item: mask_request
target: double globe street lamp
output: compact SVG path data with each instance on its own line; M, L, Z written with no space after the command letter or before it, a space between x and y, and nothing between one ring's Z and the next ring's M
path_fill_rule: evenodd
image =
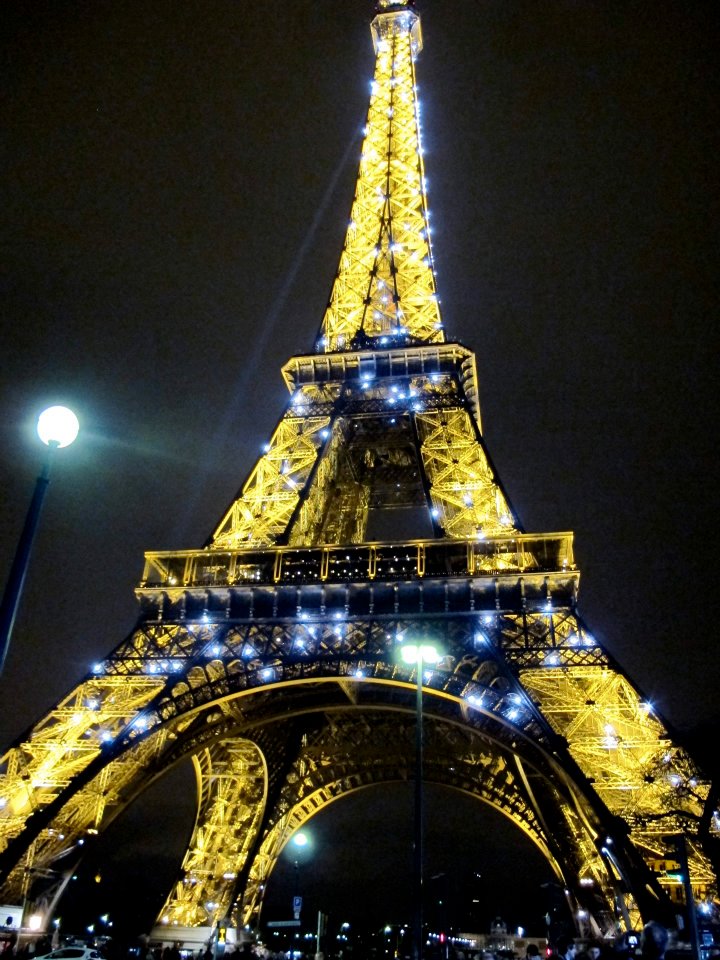
M414 826L414 842L413 846L414 858L414 947L413 954L414 960L422 960L423 950L423 767L423 698L422 689L424 664L435 664L443 657L435 646L429 643L402 643L401 656L404 662L416 666L416 736L415 769Z
M38 418L37 431L40 438L47 447L47 454L41 472L37 478L33 495L16 550L0 608L0 675L3 669L28 569L31 551L50 477L50 469L54 451L69 445L76 439L79 429L78 419L71 410L63 406L53 406L43 411Z

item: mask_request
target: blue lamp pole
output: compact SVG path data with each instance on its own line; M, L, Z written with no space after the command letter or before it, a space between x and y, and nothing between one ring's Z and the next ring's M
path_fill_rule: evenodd
M34 491L17 547L0 606L0 675L3 670L27 574L31 552L44 500L50 480L50 467L55 450L69 445L77 436L79 425L75 414L67 408L55 406L43 411L38 420L37 428L40 438L48 447L46 458L35 485Z

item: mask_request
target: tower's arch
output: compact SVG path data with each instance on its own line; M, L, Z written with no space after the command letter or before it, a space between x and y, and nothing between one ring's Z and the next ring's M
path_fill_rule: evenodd
M159 918L180 926L213 926L232 914L243 925L256 921L262 905L262 890L288 837L304 822L339 797L371 785L413 779L416 675L397 655L407 637L418 634L435 639L444 651L441 662L423 675L425 752L423 775L429 781L458 789L499 810L529 836L600 932L612 929L621 901L625 910L663 911L663 891L632 843L628 823L622 825L572 756L572 742L560 737L528 690L545 682L546 667L530 668L528 640L569 634L567 611L543 616L544 632L525 617L526 642L520 644L518 618L502 616L491 626L486 612L409 618L339 616L327 609L296 621L144 621L106 662L104 669L118 674L91 676L6 757L6 784L15 800L4 809L17 815L5 823L8 841L0 857L8 894L20 895L30 862L48 872L75 845L105 829L163 771L192 756L198 787L198 816L179 877ZM582 685L595 670L597 684L616 674L605 660L591 668L586 647L575 666L570 663L572 643L554 646L553 655L566 657L562 683ZM35 809L28 815L21 802L42 773L45 790L32 795ZM107 723L120 721L123 708L128 712L113 743L106 746ZM64 750L47 750L48 730L56 737L63 726ZM512 649L524 649L522 671L512 664ZM627 903L618 894L629 889L640 893ZM535 649L535 660L547 662L547 650ZM431 580L422 595L431 607ZM167 596L158 601L170 613Z

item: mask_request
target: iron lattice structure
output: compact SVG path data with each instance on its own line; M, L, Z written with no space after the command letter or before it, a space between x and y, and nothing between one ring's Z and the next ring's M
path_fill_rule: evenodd
M0 866L4 903L35 895L44 884L57 895L87 841L103 830L155 779L182 758L192 757L198 785L197 817L189 848L158 923L183 926L257 922L265 883L290 835L327 804L365 786L413 778L416 674L397 656L400 644L419 635L437 640L445 658L424 675L426 738L424 776L489 804L511 819L544 853L592 933L603 934L645 918L671 916L680 881L666 875L668 835L686 836L693 889L697 898L715 897L715 877L707 851L718 826L711 786L629 679L587 629L576 609L579 577L570 533L523 533L493 467L482 437L474 354L446 339L435 289L413 63L422 46L419 16L409 2L380 2L372 23L376 65L356 190L342 255L314 353L292 358L282 370L291 397L269 443L204 548L177 553L149 552L137 591L141 615L133 633L3 756L0 786Z

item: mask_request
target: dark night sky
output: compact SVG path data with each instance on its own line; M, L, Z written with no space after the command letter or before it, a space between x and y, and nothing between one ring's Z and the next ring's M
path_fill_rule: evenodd
M2 6L1 334L0 571L8 568L42 457L33 418L50 401L73 405L83 424L80 439L57 460L0 698L0 740L6 745L68 690L131 629L143 550L200 547L237 490L282 410L286 395L278 369L288 357L311 349L335 271L350 206L373 65L369 0L148 2L5 0ZM421 6L426 47L418 63L434 246L446 329L477 352L485 437L516 511L527 531L573 530L582 576L581 611L595 634L670 722L688 731L720 720L713 577L717 480L715 374L718 192L717 7L714 3L550 0L545 2L426 0ZM484 828L460 802L446 798L442 806L451 823L480 836ZM324 831L339 851L351 823L339 804L327 812Z

